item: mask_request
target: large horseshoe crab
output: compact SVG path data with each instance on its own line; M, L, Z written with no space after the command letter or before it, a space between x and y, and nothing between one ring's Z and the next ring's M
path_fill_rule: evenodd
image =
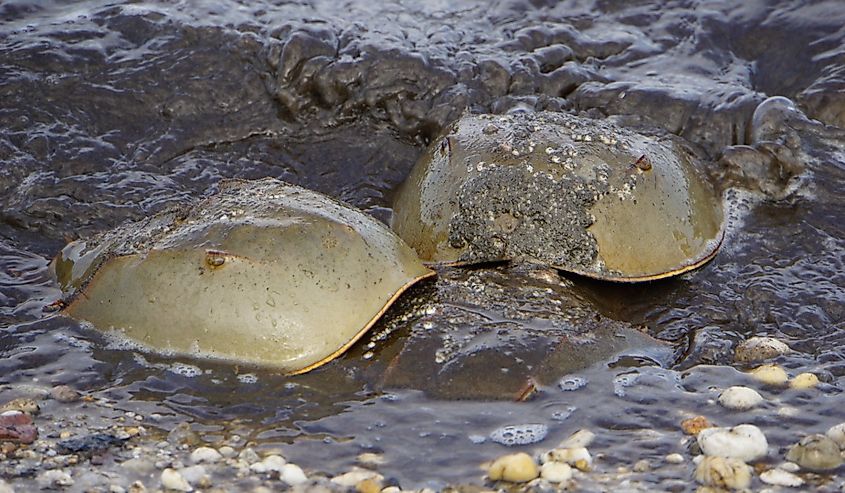
M365 333L403 291L419 280L432 275L408 246L374 218L323 195L269 178L253 182L230 181L223 184L220 192L187 211L164 213L100 236L94 240L72 242L55 258L54 267L59 284L68 295L64 312L104 330L113 329L141 344L161 351L278 367L289 373L304 373L340 355Z
M700 267L714 256L723 238L723 213L718 195L698 173L692 156L674 139L646 136L603 121L563 114L546 113L506 115L465 115L434 141L401 188L394 206L392 227L426 262L464 264L527 257L566 271L600 279L629 282L651 280L675 275Z

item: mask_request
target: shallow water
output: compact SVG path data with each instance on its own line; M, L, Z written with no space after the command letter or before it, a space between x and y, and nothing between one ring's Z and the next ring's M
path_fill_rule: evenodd
M379 2L345 2L77 2L4 2L0 7L0 360L1 402L20 394L23 385L68 383L114 401L120 409L162 414L162 429L190 418L211 442L238 434L264 447L283 446L286 456L305 467L328 472L344 471L361 451L383 451L389 462L380 469L407 487L483 480L477 464L510 450L488 438L501 425L546 424L549 436L523 450L541 452L582 426L598 432L599 472L682 449L677 424L687 414L705 414L724 425L750 421L764 426L770 442L781 448L840 420L845 364L845 228L842 213L845 185L845 12L837 2L662 2ZM273 176L338 197L386 221L392 194L431 138L466 109L478 112L573 110L634 125L658 126L684 137L712 158L707 171L726 188L730 221L724 247L712 263L677 280L633 286L615 286L578 279L533 276L516 265L449 273L412 291L374 330L386 334L370 348L366 341L329 367L300 377L140 352L68 319L41 310L60 295L47 270L48 260L69 240L104 230L213 192L221 179ZM739 415L713 406L714 390L750 380L731 365L734 345L753 335L774 335L798 352L779 361L792 373L814 371L825 384L812 393L767 388L768 407ZM568 348L585 334L639 329L658 340L633 344L632 356L595 355L596 364L569 369L590 382L578 391L562 391L556 382ZM754 109L770 95L791 98L803 114L772 113L765 126L751 124ZM643 475L642 480L667 489L690 472L681 467ZM540 392L527 402L513 402L528 377L539 377ZM801 409L800 416L784 416L783 405ZM491 368L505 368L507 378L489 377Z

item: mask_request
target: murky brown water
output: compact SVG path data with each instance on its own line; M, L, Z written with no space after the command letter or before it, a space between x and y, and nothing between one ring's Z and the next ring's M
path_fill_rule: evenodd
M384 451L389 462L382 469L406 486L482 480L477 464L510 449L489 439L490 433L502 425L536 423L549 427L548 437L524 450L544 450L581 426L597 430L605 469L679 450L675 428L684 414L706 412L728 424L751 421L765 427L770 443L781 448L840 420L845 369L845 74L845 11L838 2L590 2L439 2L419 2L139 2L2 2L0 15L0 390L9 397L20 384L69 384L115 400L121 409L163 413L163 429L187 418L202 425L210 441L235 432L267 447L282 444L289 458L314 470L341 471L362 451ZM627 287L534 274L518 266L455 271L412 291L374 331L392 331L370 348L366 340L341 360L312 374L291 378L264 371L147 354L122 346L71 320L41 311L60 295L47 270L48 260L67 242L211 193L221 179L273 176L335 196L386 220L392 195L430 138L465 111L560 110L614 117L625 124L658 126L686 138L713 158L709 172L725 186L740 185L726 194L731 220L723 250L709 266L676 280ZM781 361L791 372L814 371L826 384L813 394L768 389L769 406L738 417L713 405L713 389L749 381L730 365L734 344L753 335L774 335L798 351ZM790 97L807 117L776 111L752 126L754 108L769 96ZM597 354L578 361L586 337L619 337L627 355ZM511 402L528 377L538 377L542 392L527 403ZM589 381L579 390L563 391L556 381L567 372ZM689 472L662 472L643 479L662 487ZM801 417L777 415L780 404L801 408ZM770 198L745 188L768 190Z

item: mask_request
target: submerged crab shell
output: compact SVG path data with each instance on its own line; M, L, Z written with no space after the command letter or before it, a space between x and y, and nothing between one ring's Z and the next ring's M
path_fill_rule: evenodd
M372 217L320 194L267 178L257 182L227 182L220 192L183 217L170 212L124 228L100 238L101 242L93 249L82 243L69 244L54 264L62 289L75 292L65 312L102 330L116 329L140 344L160 351L277 367L293 374L308 371L338 356L362 336L400 294L417 281L433 274L400 239Z
M465 115L431 144L398 192L391 227L427 262L460 264L530 257L563 270L591 277L619 281L642 281L675 275L699 267L714 256L723 237L723 216L720 198L694 168L691 155L674 140L642 135L606 122L557 113L507 115Z

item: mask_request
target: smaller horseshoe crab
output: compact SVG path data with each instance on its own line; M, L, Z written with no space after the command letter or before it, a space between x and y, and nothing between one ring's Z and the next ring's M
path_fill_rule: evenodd
M528 257L563 270L598 279L628 282L651 280L675 275L700 267L714 256L723 238L723 216L720 199L711 186L697 174L691 155L675 140L642 135L607 122L558 113L495 115L465 115L434 141L400 189L394 207L392 227L426 262L464 264Z
M231 181L222 184L221 191L189 210L163 213L102 235L93 241L71 242L54 260L56 278L67 295L65 313L104 330L115 329L143 345L167 352L274 366L291 373L304 373L339 356L364 334L398 296L416 282L433 274L406 244L374 218L326 196L270 178L253 182Z

